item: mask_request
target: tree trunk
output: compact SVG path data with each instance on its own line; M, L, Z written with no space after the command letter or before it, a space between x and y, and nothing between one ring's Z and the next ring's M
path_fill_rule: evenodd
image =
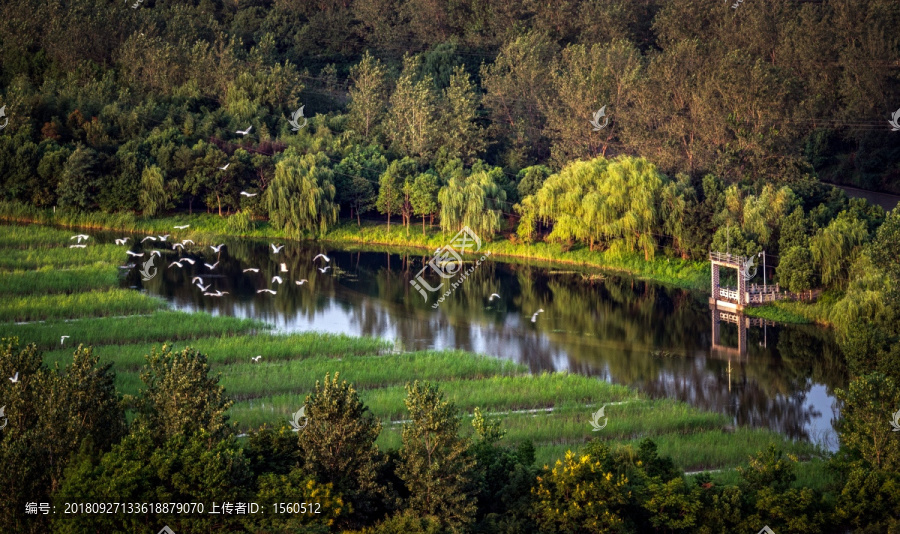
M357 208L356 212L358 224L358 227L361 227L360 211Z
M222 216L222 212L220 196L218 192L217 195L218 213L220 217Z
M390 212L388 212L387 215L387 227L389 233L390 231Z
M427 235L426 234L425 225L426 220L426 216L424 214L422 217L423 232L423 236Z

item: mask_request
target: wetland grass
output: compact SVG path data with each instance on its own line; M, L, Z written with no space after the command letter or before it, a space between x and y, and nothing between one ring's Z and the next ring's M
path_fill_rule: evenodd
M110 317L74 320L57 320L24 324L0 323L0 337L18 337L21 344L34 343L43 350L60 349L60 336L69 335L66 346L75 347L79 344L92 346L144 342L177 341L212 336L245 334L269 328L267 324L256 320L212 315L201 312L192 313L164 310L147 315L124 317Z
M56 248L40 249L3 249L3 253L0 257L0 270L12 271L17 270L29 270L45 268L51 266L58 269L79 266L92 265L115 266L125 262L127 257L122 247L111 245L98 245L94 244L82 249Z
M57 294L51 295L30 295L0 299L0 322L11 322L38 321L52 319L63 319L143 314L164 308L167 304L161 299L152 297L127 289L112 288L104 291L94 291L75 293L68 295Z
M113 287L117 284L118 275L116 267L97 264L90 266L82 266L69 269L57 269L50 267L45 267L37 270L17 271L3 274L0 278L0 295L19 295L81 292Z

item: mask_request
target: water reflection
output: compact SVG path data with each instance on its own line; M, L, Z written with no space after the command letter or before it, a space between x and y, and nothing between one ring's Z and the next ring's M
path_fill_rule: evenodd
M135 271L128 273L124 285L141 287L170 301L176 308L263 319L283 330L315 330L394 339L403 349L458 348L518 361L537 373L544 370L568 370L636 387L652 396L680 399L702 408L728 414L736 425L772 428L794 439L831 439L831 406L834 388L845 385L846 373L840 352L826 330L809 326L789 326L725 317L710 310L704 296L624 277L575 268L564 269L489 260L478 267L437 309L431 309L436 297L425 300L409 283L432 256L420 252L400 254L374 250L336 250L318 245L290 244L278 255L265 242L229 241L218 256L208 248L184 252L162 249L166 266L180 255L220 264L211 272L199 261L193 266L163 269L157 277L144 284ZM190 280L199 274L212 289L230 292L223 298L206 297ZM331 270L322 274L312 258L323 251L331 258ZM276 295L256 293L265 287L278 291ZM270 282L275 274L284 277L283 285ZM546 310L532 323L532 314L539 309ZM248 267L260 268L259 273L243 272ZM492 292L502 297L489 302ZM279 272L283 261L289 273ZM294 283L307 278L303 287Z

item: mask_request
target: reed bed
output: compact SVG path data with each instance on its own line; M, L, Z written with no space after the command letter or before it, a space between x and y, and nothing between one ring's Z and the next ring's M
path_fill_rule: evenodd
M126 343L176 341L212 336L246 334L271 327L261 321L223 316L215 316L201 312L190 313L164 310L147 315L124 317L109 317L66 321L58 320L25 324L0 324L0 337L18 337L21 344L34 343L43 350L59 349L61 335L71 336L66 341L66 347L74 347L80 344L96 346L101 345L118 345Z
M128 259L122 247L111 245L98 245L94 244L82 249L58 248L16 250L18 249L5 249L0 257L0 270L8 271L41 269L50 266L60 269L78 266L101 265L120 265Z
M167 304L163 300L130 290L114 288L103 291L94 291L64 295L31 295L0 299L0 322L19 321L35 321L51 319L114 316L147 313L164 308Z
M3 274L0 278L0 295L26 295L38 293L48 294L82 292L111 287L117 285L118 275L116 267L97 264L92 266L85 266L62 270L49 267L45 267L38 270L18 271Z
M509 376L496 376L473 380L435 381L444 393L446 399L455 403L460 410L470 414L475 407L491 412L499 411L537 409L558 406L586 405L601 402L613 402L638 398L636 392L625 387L604 382L584 376L564 373L546 373L539 375ZM256 399L236 402L231 411L233 419L244 428L253 428L291 414L303 404L307 392L269 396ZM375 416L387 421L404 419L407 415L404 402L405 390L403 386L392 386L384 388L360 391L360 396Z
M1 224L0 229L0 249L14 249L35 248L62 247L77 243L71 238L73 232L56 228L38 225Z
M235 335L189 339L169 344L175 351L190 347L206 355L212 367L220 371L222 366L249 362L250 357L262 355L261 363L252 365L249 371L253 372L261 366L272 366L274 362L315 357L339 358L357 355L375 356L392 349L392 342L374 338L360 338L343 335L314 332L289 334L260 333L255 335ZM160 348L161 342L119 345L101 345L93 348L102 363L113 363L117 372L138 371L145 363L145 357L154 348ZM71 360L72 349L57 349L44 353L44 361L51 365L56 361L65 363Z

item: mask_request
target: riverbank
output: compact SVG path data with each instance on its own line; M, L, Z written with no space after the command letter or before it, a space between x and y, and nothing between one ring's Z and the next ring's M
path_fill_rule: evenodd
M131 214L84 213L59 210L39 209L12 202L0 202L0 220L87 229L160 234L171 232L174 226L191 225L183 233L196 241L212 242L221 237L240 237L287 240L284 233L272 227L265 221L253 221L248 224L240 224L232 217L221 217L209 214L179 215L151 218L137 217ZM538 243L528 244L497 240L482 244L482 252L489 251L495 256L565 265L574 265L624 273L641 279L690 290L709 291L710 277L707 263L658 256L648 261L639 254L592 251L580 245L564 251L559 244ZM349 221L328 231L319 241L343 244L398 247L432 251L449 243L453 235L442 233L438 228L427 228L424 236L421 225L411 226L408 236L405 227L394 223L389 231L385 223L367 221L361 228Z
M539 464L551 464L568 450L580 450L588 440L596 438L615 446L638 444L645 437L657 442L660 454L671 456L678 466L686 470L727 469L746 464L748 457L771 443L803 458L820 458L827 455L811 444L792 441L775 432L757 428L731 428L731 418L670 399L651 399L631 388L572 373L531 374L525 366L492 357L455 350L404 352L383 340L310 332L274 335L263 322L218 315L170 311L167 305L155 310L125 309L121 316L105 317L101 310L77 304L110 292L116 284L105 285L90 274L101 265L112 267L124 259L124 248L110 261L88 253L112 246L93 243L85 249L68 249L70 232L55 228L0 226L0 257L22 250L23 242L37 243L23 250L39 257L46 273L66 272L65 280L86 277L72 292L63 292L59 276L28 276L29 258L0 265L1 276L29 277L27 290L12 285L0 286L0 317L15 317L15 311L27 307L31 323L0 322L0 337L17 336L23 344L37 343L46 364L69 364L74 347L81 343L93 346L102 363L112 363L119 394L138 394L143 356L164 343L195 347L206 353L227 394L237 401L229 413L239 433L249 432L263 424L286 425L315 383L327 372L336 372L357 386L364 401L385 426L378 442L383 448L395 448L399 443L401 425L395 423L408 417L403 404L405 382L425 378L439 385L463 417L463 433L472 431L466 423L476 407L497 417L507 432L506 443L533 441ZM608 422L600 432L590 428L591 414L603 406ZM51 291L55 300L49 305L36 299Z

